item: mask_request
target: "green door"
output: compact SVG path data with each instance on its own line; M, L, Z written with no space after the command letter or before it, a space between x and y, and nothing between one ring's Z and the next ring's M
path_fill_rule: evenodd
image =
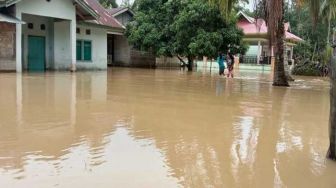
M28 39L28 71L45 71L45 39L44 37L34 36L29 36Z

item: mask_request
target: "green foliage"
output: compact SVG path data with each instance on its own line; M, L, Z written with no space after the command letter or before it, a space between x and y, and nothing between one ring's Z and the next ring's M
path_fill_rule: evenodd
M327 66L322 64L309 61L305 61L307 62L297 64L292 71L293 76L294 75L311 76L326 76L327 74L328 67Z
M326 65L326 63L327 65L332 57L333 53L333 48L329 45L328 44L324 51L322 55L321 62Z
M245 53L246 47L242 42L243 32L236 28L235 21L225 21L218 7L210 5L202 0L137 0L137 13L133 22L131 22L127 28L126 35L131 43L136 47L146 51L150 50L157 55L172 56L183 56L193 58L200 56L216 57L219 52L225 52L230 49L237 53Z
M297 45L294 50L296 58L301 59L310 59L314 56L319 58L313 58L316 59L324 60L321 56L325 53L327 40L328 30L328 25L321 22L316 23L310 18L311 16L310 8L307 5L300 8L292 7L288 7L285 12L285 19L290 22L291 26L291 31L305 40L304 43ZM322 62L325 63L327 62Z
M117 8L118 7L118 3L117 5L116 0L99 0L100 3L106 8Z

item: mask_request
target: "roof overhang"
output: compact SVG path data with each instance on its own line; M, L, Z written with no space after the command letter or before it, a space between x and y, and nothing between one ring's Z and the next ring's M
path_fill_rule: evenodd
M242 16L250 23L254 23L255 21L255 19L251 17L246 15L244 12L240 11L237 13L237 17Z
M99 18L99 14L92 8L83 0L73 0L75 6L77 3L80 7L80 8L84 10L88 13L94 18L97 19ZM22 0L0 0L0 8L3 7L8 7L21 1Z
M80 8L84 10L91 15L94 19L98 19L100 17L98 13L83 0L74 0L75 6L76 4L80 5L79 9Z
M132 10L128 8L123 8L125 9L122 9L119 11L111 15L113 16L114 16L114 17L126 12L129 12L133 17L135 14Z
M268 44L268 40L267 35L252 35L248 36L244 36L243 38L243 42L244 42L250 45L257 45L259 41L260 42L263 44ZM286 41L285 39L286 45L290 46L294 46L301 42L302 41L297 41L290 39L286 39Z
M108 34L124 35L125 29L123 28L116 28L112 27L99 24L89 21L80 21L82 22L77 22L77 25L82 26L86 26L104 29L106 30Z
M25 24L25 22L16 18L12 16L1 13L0 14L0 22L4 22L16 24Z
M0 0L0 8L3 7L8 7L20 1L21 0Z

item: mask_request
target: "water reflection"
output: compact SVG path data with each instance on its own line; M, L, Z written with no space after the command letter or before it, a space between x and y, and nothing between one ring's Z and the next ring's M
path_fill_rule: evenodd
M336 183L333 177L336 166L324 159L327 144L328 98L328 80L301 78L290 88L276 88L271 86L269 75L252 72L239 72L236 79L227 79L207 74L206 72L189 74L181 71L161 70L114 69L107 72L25 74L21 76L14 74L0 74L0 187L160 187L334 187Z

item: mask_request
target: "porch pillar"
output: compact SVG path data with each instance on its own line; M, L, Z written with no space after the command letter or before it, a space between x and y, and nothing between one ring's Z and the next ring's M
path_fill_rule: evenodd
M261 50L261 41L258 41L258 45L257 58L257 64L260 64L260 60Z
M274 52L274 48L272 45L271 50L271 55L270 53L271 57L271 69L274 70L275 61Z
M75 72L76 70L76 19L70 21L70 40L71 44L70 42L71 59L71 64L70 71Z
M21 45L22 39L22 25L20 24L16 24L16 39L15 41L16 45L15 44L16 52L16 71L17 73L21 73L22 71L22 49ZM21 20L21 13L17 13L16 16L17 18Z
M294 46L291 46L290 57L291 60L293 60L293 54Z

